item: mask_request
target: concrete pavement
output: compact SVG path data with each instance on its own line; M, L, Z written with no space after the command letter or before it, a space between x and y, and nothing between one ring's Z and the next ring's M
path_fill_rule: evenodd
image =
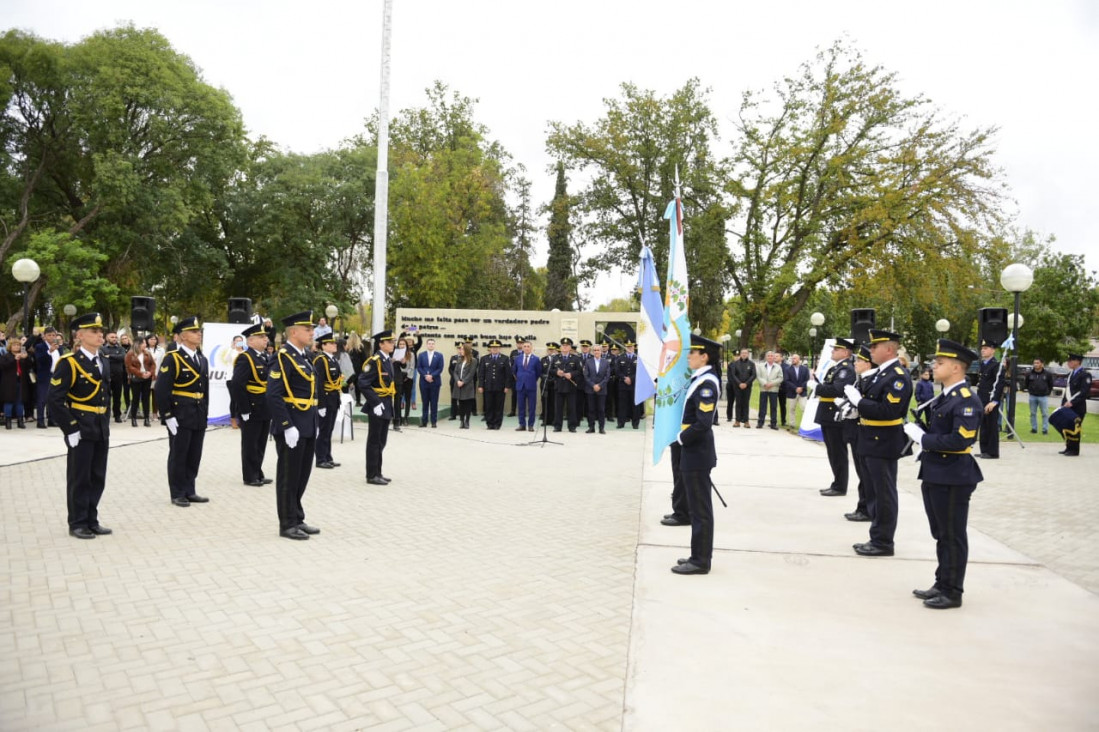
M849 545L865 538L866 525L843 521L855 498L819 498L829 473L822 446L779 432L718 428L719 466L713 476L731 508L717 510L717 554L708 577L677 577L668 571L689 541L689 529L661 527L672 482L667 462L650 467L647 431L611 430L606 436L549 432L565 446L518 446L532 438L508 419L499 433L442 422L438 430L410 428L390 437L385 471L395 482L384 488L364 484L364 433L333 450L340 469L316 472L305 498L307 517L323 534L301 544L278 538L273 489L241 486L238 434L225 428L208 433L199 490L213 502L179 510L167 502L164 430L116 425L101 518L116 534L81 543L64 531L64 450L57 431L0 432L0 508L7 520L0 558L0 728L311 729L857 729L977 725L1001 729L1094 729L1099 715L1099 569L1097 454L1065 460L1051 446L1005 447L1002 461L984 464L986 481L973 497L970 565L963 609L931 612L908 593L933 582L934 554L911 465L901 466L901 515L896 558L859 559ZM265 468L274 475L273 446Z

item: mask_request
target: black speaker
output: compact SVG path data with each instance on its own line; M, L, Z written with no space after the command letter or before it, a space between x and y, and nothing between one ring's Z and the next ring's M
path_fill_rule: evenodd
M868 344L870 339L869 330L876 327L875 309L852 309L850 313L850 329L852 337L857 343Z
M1008 319L1008 312L1006 308L989 307L979 309L978 327L978 345L985 340L997 347L1006 340L1009 334Z
M247 324L251 323L252 311L252 301L248 298L229 298L228 303L228 322L234 324Z
M152 297L138 296L131 296L131 320L130 324L133 331L153 332L155 329L155 301Z

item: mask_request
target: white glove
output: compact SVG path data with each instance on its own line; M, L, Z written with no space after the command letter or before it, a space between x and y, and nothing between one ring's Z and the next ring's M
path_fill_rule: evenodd
M286 444L289 449L294 449L298 443L299 439L299 430L295 427L291 427L284 431L284 439Z
M66 441L71 448L76 448L80 441L81 437L80 432L75 432L66 436Z
M326 408L320 408L318 411L319 416L323 419L326 415Z
M171 435L176 435L178 428L178 423L177 419L173 417L169 417L165 422L167 428Z
M855 407L857 407L859 403L863 398L858 389L853 385L848 385L844 387L844 393L848 401Z
M918 424L909 422L903 425L903 431L914 443L922 446L922 438L925 433L924 429L920 426Z
M384 412L384 408L382 404L377 404L373 410L373 413L377 416L382 416Z
M246 422L248 421L250 417L250 413L243 413L245 414L241 414L241 419Z

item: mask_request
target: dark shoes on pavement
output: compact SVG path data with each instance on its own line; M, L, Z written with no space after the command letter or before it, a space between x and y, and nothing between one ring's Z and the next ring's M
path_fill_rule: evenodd
M682 575L704 575L709 573L709 569L695 564L688 559L679 559L676 566L672 567L671 572Z
M690 526L691 524L690 520L684 520L678 517L671 515L663 518L660 523L666 526Z
M859 522L866 522L871 521L871 518L866 514L856 510L855 512L845 513L844 516L848 521Z
M293 527L286 530L280 531L280 536L286 538L297 540L309 540L309 535L298 527Z
M368 478L367 481L368 484L377 485L388 485L388 482L379 476L373 476L375 477Z
M171 502L174 505L178 507L190 507L190 502L185 498L173 498Z
M329 469L333 469L339 466L340 464L333 461L326 461L316 464L316 468Z
M186 497L186 500L191 503L208 503L210 499L199 495L191 495Z
M842 491L832 488L827 489L819 490L820 495L828 497L842 496L846 496L846 491Z
M877 557L880 556L894 556L894 548L890 547L882 547L869 543L855 544L853 547L856 553L861 556Z
M95 539L97 534L85 527L77 527L69 530L69 534L74 537L80 539Z
M933 597L924 600L923 606L933 609L949 609L961 607L962 603L961 595L953 596L941 593Z
M301 531L308 535L315 535L320 533L320 529L309 525L305 523L301 523L296 528Z
M911 592L914 596L922 600L926 600L941 595L942 593L937 587L933 586L926 590L915 589Z

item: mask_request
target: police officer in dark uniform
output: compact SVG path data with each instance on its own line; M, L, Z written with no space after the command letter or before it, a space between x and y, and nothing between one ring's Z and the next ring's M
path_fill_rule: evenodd
M1002 401L1005 384L999 362L995 357L995 349L998 344L985 340L981 344L981 359L977 389L977 394L983 404L983 410L979 432L980 452L979 457L986 459L999 459L999 406Z
M285 330L284 342L270 367L266 392L278 457L276 484L277 506L280 536L295 540L307 540L311 535L320 534L320 529L306 524L302 498L308 484L314 460L318 422L318 379L309 358L309 347L313 340L314 323L311 311L304 311L281 319Z
M512 349L509 355L509 362L511 370L511 380L508 385L511 397L510 402L510 409L507 416L512 417L517 417L517 396L515 386L515 365L517 360L523 353L523 347L525 340L521 337L516 337L516 348Z
M208 416L209 398L208 363L200 349L203 334L198 317L189 317L177 322L173 330L178 347L164 355L154 388L156 403L169 434L168 479L172 504L178 507L188 507L193 503L206 503L210 499L196 494L196 481L201 461Z
M975 352L954 341L939 339L934 361L934 378L942 384L942 392L919 414L923 424L909 423L904 426L905 433L923 449L919 456L922 496L932 535L936 542L937 565L934 584L928 590L914 590L913 595L924 600L924 606L934 609L947 609L961 606L968 553L967 525L970 498L983 476L971 453L977 435L983 406L967 385L966 370L977 357Z
M266 394L269 362L266 350L268 339L267 331L262 324L255 324L242 332L246 339L247 348L238 355L234 363L231 384L235 397L234 401L239 413L239 424L241 436L241 458L244 485L260 486L274 482L265 477L262 466L270 433L271 421Z
M334 426L340 411L343 385L343 376L335 356L338 349L334 333L327 333L316 340L317 346L322 350L312 358L312 364L318 380L317 396L318 400L318 415L320 422L315 451L315 463L317 468L332 469L341 465L334 461L331 451L332 437Z
M608 418L617 420L618 411L617 406L618 379L616 371L616 363L620 353L618 345L604 339L603 348L603 353L610 365L610 373L606 392L607 396L606 403L606 414Z
M541 423L546 424L555 424L555 389L556 375L549 370L556 357L559 346L556 342L546 342L547 354L541 358L542 371L540 388L542 415Z
M382 474L383 453L386 446L390 422L393 418L393 397L396 392L393 376L393 364L390 356L394 349L394 338L391 330L383 330L373 336L375 346L374 353L364 366L358 381L359 389L366 399L362 411L368 415L368 433L366 447L366 482L375 485L388 485L391 481Z
M100 524L98 518L98 505L105 488L109 446L111 391L110 386L111 373L107 362L97 354L104 341L103 323L99 313L89 313L72 319L74 350L61 356L52 374L47 397L51 417L62 430L68 449L66 480L67 518L70 535L80 539L94 539L98 535L111 535L112 530Z
M1090 393L1092 378L1089 372L1082 367L1083 355L1078 353L1073 353L1068 356L1066 364L1072 370L1068 379L1067 390L1062 400L1062 406L1070 407L1076 415L1072 428L1060 430L1065 440L1065 449L1059 453L1066 456L1078 456L1080 452L1080 444L1082 433L1082 424L1087 412L1087 400Z
M854 463L858 480L858 500L854 512L844 514L845 519L855 522L865 522L870 520L867 496L868 486L862 455L859 450L858 433L859 426L857 409L845 407L844 411L850 413L842 420L844 441L851 447L852 462ZM873 366L869 349L866 345L860 345L857 353L853 360L857 379L855 384L864 395L871 379Z
M498 352L502 345L499 340L493 339L489 344L490 353L478 362L478 372L477 389L483 396L483 408L487 429L492 430L499 430L503 422L506 396L514 382L511 366L511 360Z
M720 390L719 376L711 363L718 364L720 346L717 342L692 334L688 362L692 375L686 394L681 431L677 437L681 452L679 469L688 500L692 530L690 558L680 559L671 570L677 574L706 574L710 571L713 549L714 524L710 472L717 462L713 433L713 426Z
M638 430L640 421L643 415L644 404L634 404L634 393L637 374L637 356L635 352L635 343L628 340L625 344L626 351L618 356L615 362L615 368L617 383L617 428L622 429L627 421L631 422L633 428Z
M554 432L561 432L565 409L568 409L568 432L575 432L580 420L580 416L577 410L577 395L582 386L582 367L580 359L572 350L573 341L567 337L560 340L561 353L554 359L550 369L556 377L555 387Z
M585 396L585 383L584 368L586 364L591 357L590 349L592 344L591 340L583 339L579 341L579 353L576 354L580 362L580 373L577 382L577 399L578 423L586 420L588 412L587 400Z
M902 429L914 387L908 371L900 365L897 357L900 341L898 334L883 330L870 329L870 355L878 369L867 385L864 394L853 384L845 387L844 395L859 413L859 451L863 458L863 467L868 486L868 510L871 517L870 542L854 544L855 552L861 556L892 556L894 552L894 536L896 531L898 503L896 484L898 460L910 444Z
M843 399L845 387L855 383L856 378L852 356L855 346L851 341L843 338L836 338L832 350L832 359L836 362L829 369L814 391L819 401L814 421L820 426L830 467L833 474L833 481L828 488L820 490L820 495L829 497L846 495L848 487L849 470L847 442L844 438L844 423L836 419L836 399Z

